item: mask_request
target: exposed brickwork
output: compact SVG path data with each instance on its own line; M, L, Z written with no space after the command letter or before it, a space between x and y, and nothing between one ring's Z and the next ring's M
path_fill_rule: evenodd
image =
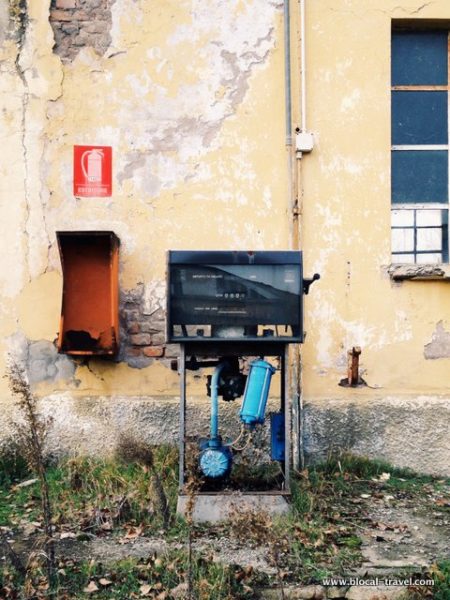
M178 352L178 347L165 344L165 316L163 310L159 309L149 314L145 314L144 286L140 285L135 289L121 293L120 312L121 336L119 360L126 362L131 366L138 368L142 368L150 364L153 360L158 359L162 360L174 358Z
M152 341L149 333L138 333L130 336L131 343L135 346L146 346L150 345Z
M56 8L61 9L71 9L76 8L76 0L56 0Z
M111 14L111 6L115 0L52 0L50 12L50 21L53 29L55 40L55 52L66 62L74 59L82 47L89 46L95 49L102 56L110 44Z
M160 346L151 346L143 349L143 354L148 357L162 357L164 354L164 348Z

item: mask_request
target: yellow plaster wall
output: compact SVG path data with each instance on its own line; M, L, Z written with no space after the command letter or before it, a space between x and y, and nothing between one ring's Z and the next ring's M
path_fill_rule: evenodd
M5 40L0 49L3 70L0 89L2 99L1 156L2 242L0 354L4 363L8 352L22 353L28 342L53 341L59 324L61 272L54 231L70 229L113 229L121 239L120 286L127 291L143 282L160 307L164 307L165 253L169 249L288 249L291 216L285 136L282 2L251 0L213 0L207 5L199 0L114 2L112 12L111 46L102 58L87 46L72 62L64 63L53 53L48 0L29 1L30 22L20 54L14 40ZM305 301L307 339L302 351L305 398L367 396L383 393L449 393L450 359L424 360L424 349L440 321L450 331L450 284L431 282L392 283L385 270L390 262L390 35L392 18L450 19L450 5L444 0L422 5L420 1L307 0L306 6L308 128L315 133L316 146L311 155L302 157L300 181L300 238L305 257L305 274L322 274ZM74 378L40 383L39 394L68 391L72 396L125 394L163 396L178 393L178 375L156 360L144 370L123 365L92 360L88 366L77 361ZM74 144L112 145L114 154L113 197L104 199L72 197L72 153ZM370 387L354 392L337 386L346 373L346 351L353 345L361 345L363 374ZM298 120L299 63L297 3L291 2L295 126ZM193 378L193 393L204 394L204 384ZM1 379L2 398L8 398Z
M390 46L392 19L450 19L450 4L444 0L425 4L419 1L399 2L390 1L362 2L355 0L307 2L307 76L308 126L315 134L316 146L312 154L302 158L303 213L302 220L302 238L307 273L318 271L323 279L313 287L307 300L306 319L307 340L303 348L303 380L305 397L349 397L356 395L373 396L382 393L448 392L450 385L450 358L424 359L424 346L430 342L438 322L442 321L445 329L450 331L450 283L433 281L393 283L385 272L390 260ZM339 380L346 376L346 352L353 346L361 346L363 376L371 388L355 391L337 387Z
M164 307L166 250L187 248L239 249L288 248L288 208L287 157L284 142L284 86L281 1L261 6L258 0L212 1L207 8L197 0L138 2L115 1L112 6L111 46L102 57L86 46L72 62L63 63L52 51L53 38L49 20L49 1L33 0L29 4L29 23L20 54L17 43L2 47L2 52L9 52L8 79L1 84L8 110L4 119L5 143L0 152L18 167L7 173L8 187L17 190L16 202L5 202L3 212L9 225L5 242L3 285L10 293L3 310L12 317L1 324L4 360L9 352L19 357L26 351L26 344L44 340L53 342L59 327L62 277L55 232L59 230L114 230L121 240L120 259L120 287L126 291L143 283L158 307ZM134 369L125 364L91 360L88 366L78 359L73 379L44 380L36 388L41 395L69 391L72 396L121 394L150 395L178 394L178 374L156 360L145 369ZM74 144L111 145L113 149L113 198L74 198L72 191L72 153ZM192 393L205 394L204 383L192 378ZM15 142L14 155L10 155L11 142Z

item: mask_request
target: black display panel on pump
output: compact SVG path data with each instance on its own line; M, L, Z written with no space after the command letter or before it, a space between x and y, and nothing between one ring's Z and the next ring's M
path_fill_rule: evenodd
M280 252L237 252L223 251L199 252L170 251L169 256L168 301L168 337L170 341L213 339L247 340L271 337L285 341L302 341L302 296L303 290L301 253L292 251Z

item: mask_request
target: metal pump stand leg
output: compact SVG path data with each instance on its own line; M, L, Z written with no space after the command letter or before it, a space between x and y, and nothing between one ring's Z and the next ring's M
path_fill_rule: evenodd
M288 396L289 385L288 368L288 357L289 353L287 343L284 347L284 353L282 357L282 400L284 404L285 426L285 460L284 464L285 476L285 492L290 493L290 479L291 457L291 408Z
M185 344L180 344L180 356L179 360L180 376L180 417L179 446L179 492L183 493L184 483L185 459L186 422L186 367L185 363L186 361Z

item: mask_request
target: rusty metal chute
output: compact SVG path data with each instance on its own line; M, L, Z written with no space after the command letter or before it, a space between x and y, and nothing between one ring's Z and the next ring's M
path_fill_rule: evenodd
M115 355L118 349L119 333L118 300L118 261L120 241L113 231L65 231L56 233L63 272L63 289L60 330L57 343L59 352L75 355Z

